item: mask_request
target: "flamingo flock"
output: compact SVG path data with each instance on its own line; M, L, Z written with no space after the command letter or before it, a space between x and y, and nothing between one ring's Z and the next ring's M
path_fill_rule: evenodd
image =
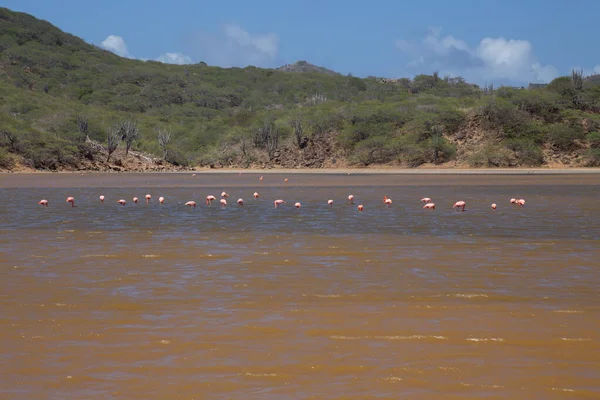
M430 197L424 197L420 200L423 204L422 209L429 210L435 210L436 206ZM452 207L458 211L464 212L466 207L466 201L460 200L454 203ZM524 207L526 203L524 199L511 198L509 203L515 206ZM227 199L230 195L224 190L219 201L224 209L227 205ZM214 195L207 195L205 201L205 206L212 206L213 201L217 199ZM393 204L392 199L384 195L383 203L387 209ZM275 208L287 203L282 199L276 199L273 203ZM70 206L75 208L75 198L70 196L66 198L66 202L72 205ZM184 205L191 208L196 208L197 203L192 200L186 202ZM49 207L49 200L43 199L37 203L44 207ZM145 203L149 204L152 198L152 194L145 194ZM347 198L349 204L353 205L355 197L351 194ZM120 199L116 202L124 207L127 203L126 199ZM334 204L334 199L327 199L327 205L331 208ZM237 203L240 206L244 206L244 198L238 198ZM359 204L356 209L361 213L364 209L364 204ZM161 196L158 200L161 206L165 203L165 198ZM301 202L294 202L294 208L301 208ZM100 194L99 201L104 204L105 196ZM134 196L132 200L134 204L138 204L139 198ZM497 203L492 203L490 209L497 210ZM257 200L260 196L258 192L254 192L253 197ZM263 176L259 177L261 185L263 181ZM287 177L283 183L288 183ZM196 177L196 174L191 175Z
M436 206L430 197L424 197L420 200L423 204L422 209L431 210L435 210ZM466 201L460 200L454 203L452 207L458 211L464 212L466 208ZM525 199L510 198L510 204L521 207L525 207ZM230 195L223 190L219 203L224 208L228 204L227 199ZM211 207L213 202L217 199L214 195L207 195L205 205ZM393 203L392 199L384 195L382 201L386 208L389 208ZM282 199L276 199L273 203L276 208L287 203ZM70 196L66 198L66 202L72 205L70 206L75 208L75 198ZM197 202L193 201L187 201L184 205L191 208L196 208ZM37 203L44 207L49 207L49 200L43 199ZM348 204L354 204L354 195L351 194L347 196ZM144 203L149 204L152 198L151 194L146 194ZM121 206L125 206L128 202L124 199L120 199L116 202ZM334 199L328 199L326 203L330 209L334 204ZM238 198L237 203L240 206L244 206L245 202L243 198ZM356 209L361 213L364 209L364 204L359 204ZM164 205L166 199L162 196L158 199L160 205ZM99 195L100 203L104 203L105 199L105 195ZM294 202L294 208L301 208L301 202ZM260 196L258 192L253 192L254 199L259 199ZM497 210L497 203L492 203L490 209ZM139 201L138 197L133 197L133 203L137 205Z

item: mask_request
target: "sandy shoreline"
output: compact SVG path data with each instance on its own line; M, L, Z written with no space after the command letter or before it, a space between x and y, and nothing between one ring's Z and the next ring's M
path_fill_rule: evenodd
M58 172L36 171L0 172L1 175L64 174L122 175L167 174L259 174L263 175L270 174L386 174L409 175L558 175L581 174L600 174L600 168L507 168L447 169L428 168L424 169L382 168L341 168L331 169L327 168L317 169L246 169L225 168L221 169L203 169L183 171L115 172L77 171L62 171Z

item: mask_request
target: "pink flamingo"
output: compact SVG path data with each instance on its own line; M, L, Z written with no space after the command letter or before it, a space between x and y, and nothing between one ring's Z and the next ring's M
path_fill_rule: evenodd
M66 200L67 203L71 203L71 206L74 207L75 207L75 201L74 197L68 197Z
M391 198L387 198L387 196L384 196L383 199L383 201L386 206L386 209L390 205L392 204L392 200Z
M196 202L194 201L189 201L185 203L185 206L191 207L195 208L196 206Z
M145 199L146 199L146 203L147 205L150 201L152 196L150 194L146 194Z
M349 204L354 204L354 195L350 194L348 197L348 200Z
M301 203L300 202L296 202L294 206L297 208L300 208L301 207Z
M358 211L361 212L363 211L364 207L362 204L359 204L357 208Z
M465 209L466 203L463 201L457 201L453 206L453 208L460 209L460 211L464 211Z
M227 204L227 200L225 198L221 198L223 199L220 199L220 204L223 206L221 207L225 207Z
M263 180L263 176L260 176L260 179L259 177L261 184Z
M491 207L494 211L497 207L497 204L493 203L492 205L491 203Z
M425 197L421 199L421 202L426 203L431 203L432 199L428 197Z
M333 200L331 199L330 198L327 202L330 208L331 207L333 206Z
M288 178L285 178L284 181L286 184L288 182Z
M122 199L118 200L118 202L121 206L125 206L126 204L126 200Z
M281 204L285 204L286 202L284 200L278 199L274 201L274 204L275 208L279 208L277 207Z
M240 197L237 201L237 204L241 206L245 205L244 204L244 200L241 198Z
M523 199L518 199L516 202L516 204L520 206L524 206L525 204L525 200Z
M102 202L103 204L105 197L104 195L100 195L99 198L100 202Z
M424 209L428 209L432 210L435 209L435 204L431 202L429 202L425 204L422 208Z
M48 207L49 203L48 200L44 199L43 199L39 201L38 204L44 206L44 207Z
M229 196L224 190L221 194L221 197L224 198L228 198Z
M260 197L258 193L259 192L255 192L253 195L254 198L257 199Z
M159 197L159 202L162 206L164 204L165 198L163 197Z
M134 203L134 204L138 204L139 200L138 197L133 197L133 199L132 199Z
M208 206L212 205L212 201L216 200L216 197L212 195L210 195L206 197L206 205Z
M517 200L515 198L511 198L510 201L511 204L516 204Z

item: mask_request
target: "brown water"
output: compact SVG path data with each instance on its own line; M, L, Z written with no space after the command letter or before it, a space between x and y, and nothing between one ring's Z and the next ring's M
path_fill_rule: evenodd
M286 185L281 175L266 175L262 185L256 175L126 174L120 175L0 175L0 399L399 399L600 399L600 175L523 176L290 175ZM207 194L220 195L222 189L230 193L228 208L202 205ZM351 192L365 207L363 214L344 202ZM436 211L421 210L423 195L435 199ZM130 198L152 193L152 203L134 205ZM451 205L459 199L468 202L466 212L453 212ZM526 198L526 206L518 209L508 204L511 197ZM395 202L388 210L381 201L384 194ZM287 205L274 209L273 199L286 199ZM182 205L190 199L200 204L195 210ZM77 208L64 202L67 196L75 196ZM49 209L36 204L42 198L50 200ZM241 195L247 202L243 208L234 204ZM120 197L129 201L124 208L115 203ZM156 202L160 195L167 199L163 207ZM292 207L295 200L303 203L301 210ZM330 210L325 202L330 198L336 202ZM254 190L261 194L259 201L252 198ZM496 211L489 210L492 202L499 203Z

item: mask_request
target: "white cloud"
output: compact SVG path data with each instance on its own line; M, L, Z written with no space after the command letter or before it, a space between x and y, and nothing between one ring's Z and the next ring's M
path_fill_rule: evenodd
M204 32L200 32L192 37L187 50L195 59L203 61L209 64L224 67L245 67L249 65L260 67L272 67L278 54L279 38L275 33L250 33L237 24L225 24L220 32L216 34Z
M192 59L188 56L181 53L176 53L168 52L158 57L156 60L163 63L183 65L185 64L189 64L193 63Z
M109 35L105 40L101 42L101 46L105 49L110 51L122 57L131 58L124 40L122 37L115 35Z
M135 59L128 51L125 41L121 36L113 35L109 35L105 40L101 42L101 47L123 57ZM154 60L157 61L172 64L178 64L180 65L193 63L191 57L177 52L166 52ZM136 58L141 61L147 61L148 59L144 57Z
M529 41L503 38L482 38L475 48L468 45L466 41L450 36L441 36L441 28L429 28L429 33L422 39L418 41L397 40L396 45L398 49L407 55L410 59L406 66L413 68L415 73L430 73L434 70L438 70L442 75L462 76L469 81L477 83L504 81L524 83L533 82L547 82L558 76L558 70L550 65L542 65L537 59L532 45Z

